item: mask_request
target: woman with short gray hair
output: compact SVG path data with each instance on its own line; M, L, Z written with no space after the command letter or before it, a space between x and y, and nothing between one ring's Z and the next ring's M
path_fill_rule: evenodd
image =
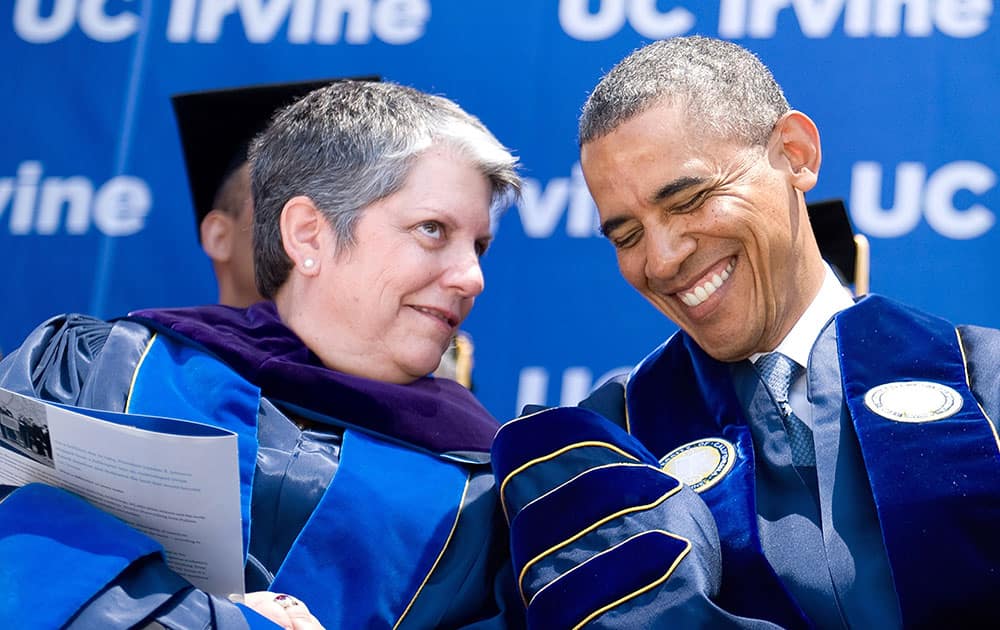
M480 122L449 100L395 84L345 81L320 88L278 113L250 150L257 285L267 300L245 309L216 306L138 311L111 323L73 314L50 319L0 365L0 385L40 398L81 406L183 417L233 430L240 438L247 594L244 607L197 590L167 568L162 556L125 557L127 569L102 581L96 591L53 578L24 587L64 590L79 604L65 623L84 618L93 626L241 627L262 621L258 614L295 629L374 627L516 627L524 624L509 572L506 540L489 467L489 447L499 423L460 384L429 376L484 287L480 258L491 242L496 212L519 191L516 160ZM81 537L97 533L126 549L141 548L146 535L90 507L75 508ZM37 521L59 523L75 498L45 485L16 488L8 497L31 495ZM0 502L0 521L18 503Z

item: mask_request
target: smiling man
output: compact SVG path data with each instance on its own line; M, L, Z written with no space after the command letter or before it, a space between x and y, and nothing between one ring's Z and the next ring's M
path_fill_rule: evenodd
M821 256L807 214L805 194L815 186L821 162L820 136L813 121L790 106L768 69L752 54L731 42L692 36L657 42L633 53L604 77L585 104L580 124L581 164L606 236L616 250L621 273L648 301L682 329L620 380L602 387L578 407L544 410L504 424L493 447L494 466L511 529L514 562L530 621L539 627L572 627L593 621L605 627L904 627L987 617L987 601L999 584L1000 545L991 531L1000 516L1000 452L994 420L1000 416L1000 392L996 384L1000 332L952 324L881 297L871 295L855 303Z

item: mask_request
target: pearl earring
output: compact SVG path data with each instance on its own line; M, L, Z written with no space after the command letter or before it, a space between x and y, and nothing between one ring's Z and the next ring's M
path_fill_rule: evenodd
M315 261L311 258L305 258L303 262L304 267L307 269L311 269L315 265Z

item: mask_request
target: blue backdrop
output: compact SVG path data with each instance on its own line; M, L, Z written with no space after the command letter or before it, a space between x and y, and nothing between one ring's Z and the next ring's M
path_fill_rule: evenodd
M872 289L964 323L1000 326L1000 298L991 292L987 262L1000 245L997 226L1000 129L1000 40L992 0L547 0L5 0L0 18L4 123L0 148L0 277L6 298L0 317L0 348L10 350L42 319L62 311L83 311L110 318L136 308L206 303L216 296L210 265L198 247L177 132L168 100L173 93L258 83L370 74L448 96L479 117L521 157L527 179L523 201L501 221L497 242L484 260L488 288L465 326L476 342L475 389L489 409L504 420L524 402L574 402L608 371L634 363L674 328L619 278L611 246L595 233L594 208L578 169L574 125L583 101L602 73L643 42L674 35L699 33L733 39L758 53L783 85L792 105L814 117L823 137L824 161L814 198L846 197L856 227L872 241Z

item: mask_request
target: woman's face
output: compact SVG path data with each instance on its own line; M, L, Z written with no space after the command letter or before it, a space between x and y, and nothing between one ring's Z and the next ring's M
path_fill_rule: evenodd
M352 248L339 252L326 246L309 299L312 337L303 339L328 367L352 374L390 382L406 383L433 372L453 335L485 286L479 260L491 241L490 222L491 187L488 180L469 160L446 148L434 146L417 158L401 190L362 209Z

